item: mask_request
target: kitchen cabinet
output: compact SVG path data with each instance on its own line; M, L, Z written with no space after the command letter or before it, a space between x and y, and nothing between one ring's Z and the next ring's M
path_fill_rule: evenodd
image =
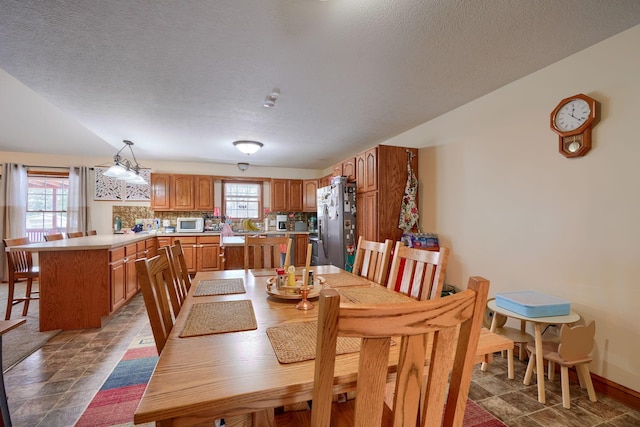
M375 190L370 192L362 193L356 193L356 205L357 209L356 222L356 226L357 234L367 240L374 241L380 241L378 230L378 219L377 215L378 207L378 194Z
M200 175L170 174L151 174L151 209L155 211L187 210L192 211L202 210L203 211L209 211L213 210L214 204L214 181L212 176Z
M127 300L135 295L139 290L137 278L137 274L135 265L138 255L137 244L133 244L125 246L125 258L124 262L126 279L124 285L124 292L125 300ZM144 246L144 242L139 242L143 244Z
M271 211L276 212L284 212L288 211L301 212L303 209L303 180L275 179L271 179Z
M356 191L361 192L374 191L378 189L378 147L375 147L359 154L355 157L356 169Z
M303 212L317 212L317 196L318 182L317 178L312 180L303 180Z
M226 246L223 248L224 268L229 270L238 269L244 269L244 246Z
M158 247L173 245L176 240L180 240L188 272L191 274L201 271L214 271L224 269L223 261L224 255L220 249L220 235L212 235L210 236L185 236L163 237L158 237Z
M318 188L320 188L325 187L330 185L331 178L334 177L330 174L319 179Z
M126 277L125 262L125 247L119 247L109 251L110 286L110 300L109 304L110 312L115 311L125 303L125 290L127 275Z
M356 181L356 164L355 157L354 157L347 159L342 162L342 175L347 177L347 182L352 182Z

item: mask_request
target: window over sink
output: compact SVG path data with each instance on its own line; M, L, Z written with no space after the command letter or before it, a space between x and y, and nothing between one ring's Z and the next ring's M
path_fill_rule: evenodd
M223 180L223 215L233 218L242 218L261 219L262 207L262 182Z

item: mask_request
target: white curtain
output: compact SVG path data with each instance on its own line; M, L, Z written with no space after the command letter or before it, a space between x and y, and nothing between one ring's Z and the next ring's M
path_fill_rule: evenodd
M26 208L28 185L27 171L23 164L4 163L2 166L2 174L0 178L0 233L2 239L11 238L16 238L26 236ZM6 255L3 247L0 253L0 276L4 282L7 280Z
M89 202L90 198L90 170L86 167L72 167L69 171L69 186L67 210L67 223L66 232L81 231L85 233L91 229L91 223Z

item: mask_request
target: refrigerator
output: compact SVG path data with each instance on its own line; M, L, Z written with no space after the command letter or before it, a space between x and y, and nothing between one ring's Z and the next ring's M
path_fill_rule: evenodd
M356 243L356 184L348 182L346 177L338 176L332 179L330 185L317 190L318 228L317 256L316 265L333 265L351 271Z

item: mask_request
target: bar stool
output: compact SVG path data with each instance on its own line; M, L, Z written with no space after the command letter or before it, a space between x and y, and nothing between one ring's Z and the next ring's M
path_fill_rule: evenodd
M32 291L33 280L39 278L39 270L37 266L33 266L31 252L25 251L9 251L7 255L9 273L8 276L8 296L5 320L10 320L13 305L23 302L24 304L22 316L26 316L28 311L29 303L32 300L40 299L36 296L32 296L32 294L38 294L38 291ZM28 237L21 237L23 238L3 239L4 246L7 248L29 244L30 243ZM26 292L24 297L15 297L15 283L23 279L27 280Z

